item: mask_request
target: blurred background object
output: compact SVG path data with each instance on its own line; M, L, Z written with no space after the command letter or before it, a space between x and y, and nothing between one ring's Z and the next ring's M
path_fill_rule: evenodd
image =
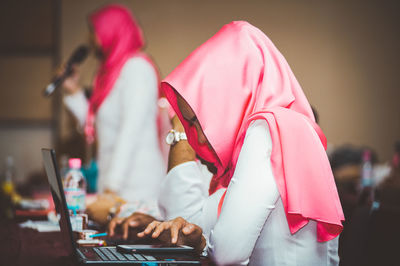
M400 142L395 142L391 163L379 162L376 153L370 148L351 145L345 145L337 148L330 156L330 160L345 216L344 229L339 238L339 245L340 265L344 266L351 265L397 265L397 258L398 240L400 236L400 230L397 226L400 222L400 177L399 172Z

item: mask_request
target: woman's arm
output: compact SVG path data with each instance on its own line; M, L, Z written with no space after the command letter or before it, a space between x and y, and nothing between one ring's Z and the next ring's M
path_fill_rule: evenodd
M79 68L76 64L73 68L72 75L66 78L63 83L62 86L66 95L64 96L63 100L65 105L72 113L77 119L80 126L83 127L85 123L89 105L85 95L82 87L79 82L80 78L80 73ZM65 71L64 67L58 72L60 76Z
M267 219L279 198L279 193L272 172L270 159L272 144L266 121L260 120L252 124L247 132L234 175L228 188L221 214L217 221L217 206L224 190L218 191L200 203L195 201L196 197L188 200L186 210L191 209L191 213L183 217L191 223L199 225L203 230L204 235L208 239L208 252L218 265L247 264L255 246L256 242ZM172 187L182 186L173 193L174 197L170 197L165 203L166 207L186 204L186 200L182 203L182 195L192 196L189 187L183 187L193 182L190 177L196 176L193 171L190 175L189 162L180 166L185 169L173 168L168 175L174 175L175 178L168 181ZM147 227L143 235L152 233L152 229L159 235L163 230L181 225L177 219ZM180 216L180 212L170 212L167 219L176 218L174 216ZM196 247L201 246L201 238L198 237ZM176 170L184 175L178 177L173 171ZM189 171L184 174L184 170Z
M168 157L168 172L175 167L186 162L195 161L196 159L196 155L194 151L190 145L187 140L181 140L176 143L170 146ZM178 117L175 114L171 120L172 128L172 129L180 133L185 132L184 128Z
M83 90L79 90L74 93L69 95L64 96L63 101L65 105L77 119L80 126L83 127L85 123L88 110L89 106L88 101L85 96Z
M153 229L158 228L159 233L152 236L155 238L159 237L161 241L165 241L169 244L171 240L160 232L171 229L171 235L173 232L172 228L175 228L176 233L181 230L183 234L179 234L179 238L176 243L195 247L197 251L202 251L205 241L208 237L217 220L217 214L218 204L225 189L221 189L217 191L212 195L208 197L208 188L212 174L208 172L207 167L195 161L189 161L177 165L171 169L162 183L159 201L159 209L163 216L164 220L171 220L166 222L154 222L140 235L141 237L151 234ZM186 227L190 224L190 229Z
M210 230L215 224L217 216L217 206L223 192L222 190L215 193L210 197L208 197L208 188L212 175L207 169L207 167L201 164L195 158L195 153L187 141L183 140L170 147L168 165L168 173L163 182L161 188L161 192L158 200L160 212L166 221L178 217L183 217L193 223L200 225L203 228L205 236L209 234ZM172 119L173 129L182 132L185 130L176 115Z
M209 226L214 226L217 215L217 206L220 198L224 190L217 191L212 196L208 197L208 188L212 175L206 169L206 167L195 161L189 161L178 165L171 169L163 181L159 198L159 207L164 219L169 220L180 216L186 219L203 227L210 227L205 224L212 224Z
M238 160L235 172L227 190L221 213L215 226L211 233L208 245L208 252L218 265L241 264L247 264L251 255L264 224L271 212L275 208L275 204L279 197L279 193L273 176L270 159L272 144L270 135L266 121L262 120L257 120L248 129Z

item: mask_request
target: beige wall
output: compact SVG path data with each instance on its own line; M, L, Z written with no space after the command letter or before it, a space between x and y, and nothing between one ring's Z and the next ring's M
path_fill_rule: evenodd
M0 120L45 120L50 121L52 117L51 106L51 99L43 97L42 90L49 81L52 73L52 58L49 56L13 56L11 57L0 57L0 81L5 85L0 91Z
M54 0L38 0L34 1L26 0L1 0L0 5L0 79L1 83L0 88L0 121L31 120L49 121L52 117L51 108L51 100L44 98L41 93L43 88L51 77L53 65L53 22L52 17L54 6Z
M146 0L117 1L123 3L132 9L143 27L147 41L147 50L159 65L163 78L194 49L214 34L223 25L233 20L247 20L262 30L271 38L287 59L310 101L319 111L321 123L330 143L337 145L348 143L371 146L377 150L382 159L388 159L392 151L392 143L400 138L400 92L397 81L400 58L397 49L400 45L397 15L400 11L395 1L332 1L244 1ZM87 39L86 17L89 12L105 3L116 1L88 0L82 1L62 0L62 20L61 53L64 58L79 44ZM84 67L86 84L94 73L93 60ZM64 126L63 134L68 136L68 130Z

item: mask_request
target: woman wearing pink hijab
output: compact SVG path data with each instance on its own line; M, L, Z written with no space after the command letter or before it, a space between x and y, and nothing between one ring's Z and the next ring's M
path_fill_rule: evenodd
M68 94L63 101L76 117L83 128L88 142L92 143L96 134L98 142L98 161L99 169L98 188L100 192L113 192L130 202L139 201L145 205L158 207L153 195L158 195L160 181L164 174L165 168L161 154L158 138L157 117L157 100L159 96L159 83L157 69L147 55L141 51L144 45L144 40L142 31L132 14L128 9L120 5L112 4L99 9L89 16L89 23L95 48L100 61L100 65L94 81L94 86L91 98L87 100L77 80L77 74L64 83Z
M342 229L343 214L330 166L325 152L326 138L314 120L311 108L300 86L285 59L266 35L249 23L239 21L225 25L219 32L198 48L175 69L162 83L162 88L183 126L188 142L201 159L214 166L215 173L210 184L210 195L205 195L202 185L204 178L196 162L185 159L170 170L165 180L159 201L160 207L169 221L165 222L154 221L139 236L151 234L156 239L164 230L171 229L171 243L189 244L200 250L204 250L220 265L338 265L338 237ZM184 139L172 145L170 153L186 144ZM189 243L179 232L192 237Z

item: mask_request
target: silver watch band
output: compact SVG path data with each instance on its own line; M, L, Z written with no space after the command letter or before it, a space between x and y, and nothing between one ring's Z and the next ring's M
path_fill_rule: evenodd
M179 142L181 140L187 140L187 137L185 132L180 132L174 131L176 132L175 135L176 133L175 138L176 142Z
M169 145L174 145L178 142L182 140L187 140L187 136L186 136L185 132L179 132L173 129L172 130L171 129L167 135L166 139L166 143Z

